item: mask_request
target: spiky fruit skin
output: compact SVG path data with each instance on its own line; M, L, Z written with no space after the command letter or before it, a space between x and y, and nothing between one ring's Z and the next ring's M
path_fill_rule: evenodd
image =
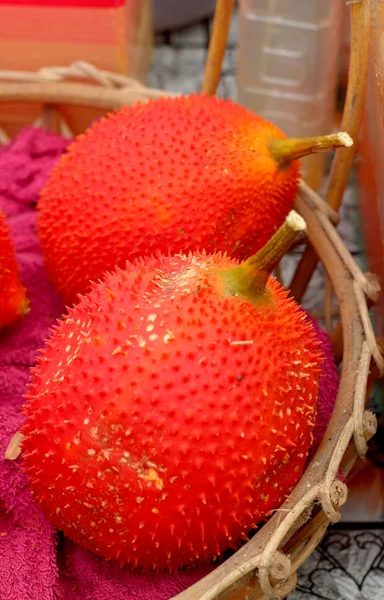
M279 507L302 473L312 437L322 356L316 336L305 315L275 280L270 279L265 296L253 304L239 297L226 296L217 274L234 263L221 255L208 256L204 254L153 259L110 274L76 305L51 336L35 370L25 409L26 420L22 429L24 465L32 491L49 518L72 539L98 554L151 569L171 569L209 560L234 544L271 510Z
M53 282L68 302L77 301L77 294L89 290L89 280L97 281L106 270L111 270L117 265L124 267L126 261L158 252L165 254L201 250L228 252L230 256L241 259L246 258L262 247L283 222L292 205L297 190L299 165L298 160L282 169L271 156L268 146L269 139L285 137L279 129L232 101L194 95L175 98L160 99L121 110L100 121L78 138L61 159L42 193L39 205L38 230L47 269Z
M26 296L26 291L22 284L20 279L18 265L16 260L14 247L10 235L10 231L4 215L0 209L0 329L5 326L13 323L28 310L28 302Z

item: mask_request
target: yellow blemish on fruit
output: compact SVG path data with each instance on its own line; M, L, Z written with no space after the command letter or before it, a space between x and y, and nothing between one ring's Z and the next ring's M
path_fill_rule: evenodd
M90 436L94 439L98 438L97 437L98 429L97 427L92 427L90 430Z
M158 472L153 468L149 468L143 475L140 475L141 478L151 482L155 482L155 486L158 490L162 490L164 487L164 483L163 479L159 476Z
M175 339L175 336L172 331L168 330L167 331L165 335L164 334L163 340L165 344L169 343L171 340Z

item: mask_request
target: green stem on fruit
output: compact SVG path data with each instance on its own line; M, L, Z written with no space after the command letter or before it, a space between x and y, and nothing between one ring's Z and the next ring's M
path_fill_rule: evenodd
M306 224L303 218L299 214L292 210L288 215L284 223L262 249L239 265L221 273L221 279L224 284L227 294L233 296L240 296L247 297L252 301L262 296L266 290L266 285L268 280L272 273L297 237L300 232L306 230Z
M269 146L271 154L281 168L283 168L295 160L313 153L326 152L339 147L349 147L353 145L353 140L345 131L333 134L306 138L270 139Z
M259 250L256 254L247 259L243 265L248 264L257 269L261 272L266 273L267 278L277 266L284 255L288 250L297 237L298 233L306 229L306 225L304 219L296 212L293 209L288 215L284 223L267 243L264 247Z

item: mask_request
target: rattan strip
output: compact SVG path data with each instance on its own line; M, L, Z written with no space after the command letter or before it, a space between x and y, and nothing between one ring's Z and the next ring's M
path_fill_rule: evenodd
M148 88L134 78L129 77L108 71L104 71L85 61L76 61L67 67L56 66L52 67L44 67L35 72L3 70L0 70L0 81L29 83L62 82L69 79L74 80L92 80L102 86L113 89L126 89L137 90L141 93L148 93L149 98L165 96L164 90L157 90L154 88ZM167 95L178 95L175 93L167 92Z

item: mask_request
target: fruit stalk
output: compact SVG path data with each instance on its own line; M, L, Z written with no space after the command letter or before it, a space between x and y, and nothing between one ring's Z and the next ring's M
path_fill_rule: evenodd
M249 258L246 262L255 267L262 273L264 273L266 278L265 282L279 263L281 259L288 250L297 237L298 233L306 229L306 224L304 220L295 210L289 212L284 223L262 249L253 256Z
M349 147L353 145L353 140L345 131L333 134L304 138L272 139L269 143L269 147L272 155L281 168L293 162L292 161L313 153L326 152L338 147Z
M265 291L267 282L270 276L279 263L281 259L289 249L299 233L306 229L306 224L303 218L296 212L292 210L289 213L284 223L262 249L241 264L236 267L232 268L230 272L223 274L228 295L240 295L255 300L256 296L262 296Z

